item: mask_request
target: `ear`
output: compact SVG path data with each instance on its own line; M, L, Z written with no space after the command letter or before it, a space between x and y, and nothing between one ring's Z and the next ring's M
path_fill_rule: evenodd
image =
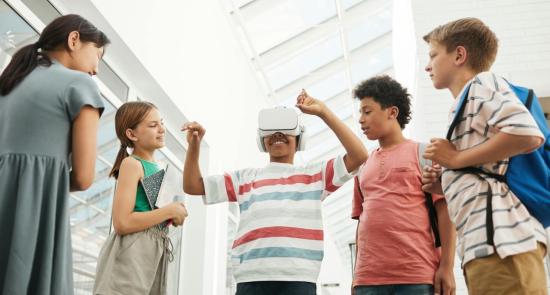
M399 109L395 106L393 106L388 108L389 112L388 110L388 117L392 119L397 119L399 113Z
M467 49L463 46L457 46L455 50L455 64L459 66L460 66L466 63L467 62L468 54Z
M125 134L128 139L133 142L137 142L138 140L138 139L135 135L134 131L132 129L128 128L127 130L126 128Z
M69 33L69 35L67 41L68 48L72 51L73 51L78 48L78 47L80 44L80 33L77 31L73 31Z

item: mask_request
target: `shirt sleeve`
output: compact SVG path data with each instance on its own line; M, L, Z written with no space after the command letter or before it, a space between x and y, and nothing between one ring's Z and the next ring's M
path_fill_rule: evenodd
M65 102L67 113L71 121L77 118L83 106L90 106L99 110L100 117L104 109L104 104L98 87L96 83L92 78L85 74L81 74L70 83L65 91Z
M494 90L482 84L473 84L472 89L469 95L474 106L468 107L470 116L472 116L472 127L477 133L481 134L485 137L490 137L498 132L502 132L513 135L532 136L540 137L540 143L544 143L544 137L534 119L523 103L518 99L512 90L500 92Z
M321 199L323 200L329 195L335 191L343 185L354 176L355 172L349 173L346 168L343 158L345 156L341 155L328 161L323 163L322 171L323 177L323 191Z
M222 175L216 175L210 176L203 178L204 185L205 189L205 194L202 201L206 204L214 204L224 202L237 202L237 195L239 187L239 179L236 172L229 172Z
M354 180L353 196L352 205L351 218L354 219L359 219L360 216L363 210L362 203L363 205L364 199L364 198L360 189L360 186L359 177L355 175Z

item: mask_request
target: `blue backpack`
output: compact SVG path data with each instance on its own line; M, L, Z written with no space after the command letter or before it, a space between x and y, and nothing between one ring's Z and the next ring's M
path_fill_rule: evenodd
M502 182L506 182L509 187L533 216L542 223L545 228L550 226L550 130L547 125L542 108L533 90L508 83L515 94L526 107L534 118L539 128L542 132L545 138L545 143L536 150L527 154L521 154L514 156L509 159L509 164L505 175L491 173L476 167L469 167L456 170L476 174L481 178L481 175L498 180ZM462 118L470 88L469 84L466 90L460 99L458 109L447 133L447 139L451 140L452 133ZM489 190L487 209L487 235L489 244L493 244L492 199L492 192Z

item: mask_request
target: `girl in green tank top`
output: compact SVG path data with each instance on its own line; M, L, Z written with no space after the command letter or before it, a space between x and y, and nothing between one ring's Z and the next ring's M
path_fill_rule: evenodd
M146 212L152 210L147 199L144 189L140 184L137 188L136 199L134 208L134 212ZM143 168L144 178L149 176L161 170L157 163L148 161L140 158L136 155L132 155L132 157L140 162Z
M111 294L123 291L127 294L166 294L166 271L168 262L172 260L171 243L167 235L169 229L158 225L170 220L174 226L181 225L188 214L182 202L175 202L157 209L150 206L140 180L161 170L153 158L156 150L163 147L165 129L159 113L153 104L146 102L129 102L122 105L118 110L115 117L115 125L117 136L122 144L110 175L117 179L112 211L114 231L108 238L100 252L93 294ZM133 148L131 157L127 152L127 148Z

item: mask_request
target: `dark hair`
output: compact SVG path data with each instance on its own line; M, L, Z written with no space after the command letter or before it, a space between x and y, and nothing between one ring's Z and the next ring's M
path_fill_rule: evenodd
M57 49L58 47L63 46L68 50L68 46L67 42L69 34L74 31L79 32L80 40L84 42L93 42L100 48L110 43L110 41L104 33L99 30L91 23L79 15L71 14L58 17L45 27L37 42L23 47L14 54L10 62L0 76L0 95L7 95L30 73L39 65L50 66L52 62L46 52Z
M142 101L125 102L117 111L115 117L115 129L117 137L121 144L114 164L109 176L117 179L120 166L125 157L129 156L127 149L129 147L133 148L133 143L126 135L126 130L136 128L138 124L142 122L152 109L156 109L155 105L151 103Z
M407 89L401 86L401 84L385 74L381 76L377 76L366 80L360 83L354 90L354 95L357 99L361 100L368 97L380 104L383 109L394 106L398 108L399 112L398 113L397 120L402 130L406 124L408 124L411 118L411 109L410 95L407 91Z
M480 20L476 18L463 18L439 26L424 36L422 37L427 43L436 42L446 47L447 53L453 51L459 46L465 47L467 51L467 62L475 72L489 71L496 58L498 47L498 40L494 32Z

